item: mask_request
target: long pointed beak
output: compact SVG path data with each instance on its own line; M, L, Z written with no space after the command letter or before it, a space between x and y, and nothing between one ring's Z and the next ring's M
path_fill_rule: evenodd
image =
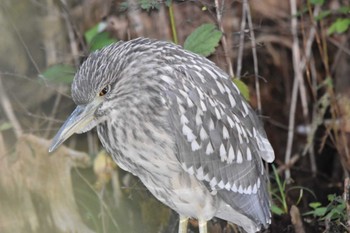
M89 103L91 104L85 105L80 105L76 107L76 108L71 114L59 130L58 132L53 139L51 144L49 148L49 152L53 152L55 150L66 140L72 135L76 133L84 131L85 126L86 127L94 121L94 114L98 106L98 103L94 102Z

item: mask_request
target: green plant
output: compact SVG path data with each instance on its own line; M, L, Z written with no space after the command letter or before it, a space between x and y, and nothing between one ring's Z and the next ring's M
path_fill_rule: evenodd
M340 33L345 33L350 27L350 20L349 16L350 10L350 6L342 6L337 9L333 10L321 10L318 15L317 15L313 18L317 21L320 21L324 19L330 19L331 15L335 16L335 20L331 18L331 23L327 30L328 35L331 35L335 33L342 34ZM327 2L324 0L309 0L309 4L313 5L314 6L318 5L322 6Z
M104 47L117 41L117 40L111 37L107 31L101 30L101 28L104 28L104 22L100 22L93 27L86 31L84 34L85 39L89 47L90 51L93 51L98 50Z
M149 12L153 10L159 10L160 7L162 3L162 1L156 0L138 0L137 5L137 7L143 10L145 10ZM119 8L121 11L125 11L129 9L130 7L128 1L124 1L119 4ZM167 6L169 6L172 0L166 0L164 1ZM134 5L133 7L135 7Z
M278 201L279 205L278 205L274 203L271 205L271 209L272 213L277 214L275 215L280 215L288 213L288 207L286 199L286 181L284 181L282 182L278 173L274 165L272 165L274 177L277 185L277 189L271 190L272 196L274 199Z
M74 77L75 71L76 71L74 67L70 65L66 64L56 64L49 67L43 72L38 77L46 81L54 83L68 84L72 82Z
M184 47L185 49L206 57L213 53L218 45L220 40L222 36L222 32L216 28L217 27L213 24L203 24L192 32L186 39L184 43Z
M70 84L73 80L76 69L74 66L67 64L54 64L48 68L40 74L39 73L39 78L45 81L52 82L50 83ZM94 51L102 48L108 45L117 41L117 40L109 36L108 32L100 29L104 27L103 22L100 22L93 27L86 31L84 34L85 39L90 51Z
M13 127L11 123L9 122L2 122L0 125L0 132L10 129Z
M321 221L325 220L329 221L333 221L339 223L345 222L346 220L346 206L345 202L341 196L338 196L334 194L330 194L327 196L329 203L325 206L321 206L323 205L319 202L313 202L308 205L312 208L312 210L303 214L304 216L311 215Z
M277 215L288 214L289 210L287 200L287 195L290 191L298 189L299 191L299 196L296 202L295 201L295 205L299 204L303 196L304 192L304 190L308 192L315 197L313 191L307 188L299 186L293 186L287 189L286 186L287 182L286 181L282 181L274 165L272 165L273 171L273 175L276 182L277 188L271 189L271 194L273 198L273 202L271 206L271 211L272 213Z

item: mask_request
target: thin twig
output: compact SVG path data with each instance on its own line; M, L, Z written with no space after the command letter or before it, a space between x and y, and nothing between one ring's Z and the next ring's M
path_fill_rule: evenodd
M111 222L116 228L119 232L120 228L119 225L116 220L113 216L109 207L105 201L103 200L105 199L99 199L100 203L104 208L106 212L105 212L108 216ZM77 167L74 167L75 171L77 174L92 192L96 194L95 195L99 196L99 194L90 182L90 181L87 180L85 176L81 174L81 173Z
M328 37L327 40L335 46L339 48L338 49L342 50L342 52L346 53L349 57L350 55L350 49L348 48L343 44L339 43L340 42L335 39L330 37Z
M55 40L54 35L53 33L47 33L45 37L44 46L45 44L46 59L46 63L47 65L51 65L56 64L58 60L57 53L55 52L57 48L57 40ZM49 23L51 24L47 24L52 26L53 23L59 23L60 21L58 17L59 16L57 12L56 6L52 1L48 1L46 10L47 10L46 14L46 18ZM58 93L56 96L52 111L51 112L49 117L53 118L56 114L60 102L62 98L62 96ZM51 129L53 124L53 122L49 121L47 126L46 128L47 130L45 134L44 133L44 138L47 138L50 134ZM62 86L58 88L62 91ZM55 29L51 29L49 30L53 30Z
M224 4L224 0L222 0L221 5L221 7L220 8L219 0L215 0L215 4L217 16L217 19L220 31L224 34L223 35L221 38L221 41L223 48L227 65L228 65L228 72L231 78L235 77L234 76L234 74L232 64L228 51L228 47L226 38L222 24L222 15Z
M9 100L2 82L2 78L0 75L0 101L3 109L8 119L13 127L16 137L18 138L22 135L23 131L14 113L10 100Z
M75 32L73 28L72 24L70 20L69 13L67 10L66 6L67 6L66 0L61 0L61 3L66 7L62 8L64 9L62 13L66 26L68 34L68 36L70 44L71 53L76 67L79 67L79 50L78 46L77 41L75 38Z
M172 31L173 41L176 44L178 44L178 39L176 27L174 14L173 1L171 1L169 7L168 6L170 21Z
M291 30L293 38L292 50L293 58L293 62L294 78L298 79L298 83L300 91L301 99L302 110L304 118L306 121L308 118L308 111L307 104L306 91L305 84L303 78L303 73L301 69L301 63L300 61L301 59L299 43L298 32L297 30L298 28L297 9L296 0L290 0L291 12Z
M294 166L295 163L298 162L301 157L299 156L301 155L296 154L292 156L288 164L283 164L279 165L278 170L277 168L277 173L280 174L287 169L289 169Z
M305 50L304 48L305 53L300 64L300 69L302 73L305 70L306 66L306 64L309 62L312 50L312 46L314 42L316 33L316 22L314 22L313 21L312 26L309 31L309 36L306 43ZM313 13L313 17L312 15L311 18L318 15L321 8L320 9L320 5L316 5Z
M63 17L65 21L68 33L68 35L70 42L71 54L72 52L74 62L76 67L80 66L79 65L79 61L78 56L79 53L78 50L78 46L75 39L74 35L74 31L70 21L68 13L65 9L67 8L63 7L64 11L62 13ZM57 96L56 96L55 100L51 113L49 117L52 118L56 115L60 102L62 98L62 95L60 94L64 89L62 85L61 84L58 88ZM49 135L53 124L53 121L49 121L47 128L47 130L44 136L46 139ZM61 2L63 6L67 6L67 4L65 0L61 0ZM53 7L55 6L51 6L49 7Z
M311 81L312 89L314 93L313 95L316 96L317 90L317 73L314 58L313 60L312 52L311 54L310 65ZM317 167L314 148L312 145L310 148L309 155L310 153L310 165L313 176L316 176L317 172ZM317 106L316 104L313 108L313 118L316 116L317 112Z
M8 152L7 148L4 141L4 138L1 131L0 132L0 161L2 165L3 163L3 159L5 159L5 156Z
M344 190L343 197L346 205L346 209L347 225L348 230L350 233L350 180L347 176L344 181Z
M248 3L245 0L242 5L242 15L240 29L240 34L238 50L237 61L237 68L236 72L237 78L240 78L241 76L242 65L244 46L245 31L246 23L246 13L244 5Z
M258 66L258 61L256 47L255 35L253 25L250 11L250 7L248 1L249 0L244 0L244 8L247 13L246 13L248 21L248 25L250 33L252 48L253 60L254 64L255 84L257 100L258 110L259 114L263 113L262 112L261 98L260 91L259 75Z
M292 51L293 64L294 76L293 87L291 101L289 116L289 120L288 135L286 150L285 155L285 163L288 164L290 160L292 149L294 135L295 119L295 112L296 108L297 100L298 89L300 88L302 104L303 114L305 119L307 119L307 112L306 93L303 78L302 72L300 68L301 64L300 63L300 57L301 59L300 53L299 42L297 30L298 24L296 16L297 13L296 0L290 0L291 12L291 30L293 38ZM285 178L288 182L291 178L290 169L286 169L285 174Z
M53 118L55 117L58 110L59 105L61 101L62 97L63 96L58 93L57 93L53 107L51 112L49 118ZM44 138L48 138L48 137L50 134L52 129L53 121L49 121L47 126L46 128L47 130L45 134L44 133ZM64 87L61 85L59 85L58 88L59 92L63 91Z
M307 40L306 43L304 51L305 51L304 55L300 64L300 72L303 73L307 66L305 64L310 63L310 59L312 56L312 46L314 42L316 33L316 28L317 24L313 21L313 17L319 14L320 9L320 5L316 5L312 15L310 15L310 17L312 21L312 26L309 31L309 35ZM310 161L310 165L313 176L315 176L317 172L317 168L315 155L314 148L311 146L309 150ZM314 91L313 96L316 96L317 83L317 79L316 75L315 66L314 62L311 62L310 66L311 68L312 86ZM314 105L313 111L313 115L317 114L317 110ZM304 92L300 92L302 98L303 93Z
M289 116L288 136L286 149L285 158L285 164L289 164L290 162L292 150L293 140L294 136L295 118L296 105L297 101L298 91L299 87L297 78L295 78L293 82L293 87L291 101ZM290 181L291 176L290 172L289 168L285 170L285 179L286 181Z

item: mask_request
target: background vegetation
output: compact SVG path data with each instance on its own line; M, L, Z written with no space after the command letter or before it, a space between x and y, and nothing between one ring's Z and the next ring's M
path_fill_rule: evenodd
M136 178L118 168L103 150L94 132L72 137L60 150L50 156L47 151L50 139L74 107L70 97L70 84L77 69L89 53L115 41L126 40L142 36L172 41L211 59L230 75L262 118L270 140L277 154L274 166L268 167L270 173L273 220L270 229L263 232L348 232L350 219L349 189L350 153L349 149L350 133L350 6L349 0L192 0L185 1L165 0L0 0L0 232L102 232L177 232L177 215L154 199ZM238 232L237 228L215 219L209 224L211 232ZM190 232L197 232L196 221L191 221Z

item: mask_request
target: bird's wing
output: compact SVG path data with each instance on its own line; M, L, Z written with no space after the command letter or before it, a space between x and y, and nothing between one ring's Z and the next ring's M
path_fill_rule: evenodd
M223 200L234 208L265 225L269 218L269 207L266 188L266 179L262 158L271 163L274 159L274 152L256 115L240 94L238 89L227 76L219 68L213 68L211 64L204 65L199 69L186 67L177 69L176 74L182 82L177 82L174 88L166 93L170 101L169 116L169 123L173 126L176 142L178 159L183 169L201 181L211 190L221 196ZM260 203L260 212L256 210L259 206L253 206Z

